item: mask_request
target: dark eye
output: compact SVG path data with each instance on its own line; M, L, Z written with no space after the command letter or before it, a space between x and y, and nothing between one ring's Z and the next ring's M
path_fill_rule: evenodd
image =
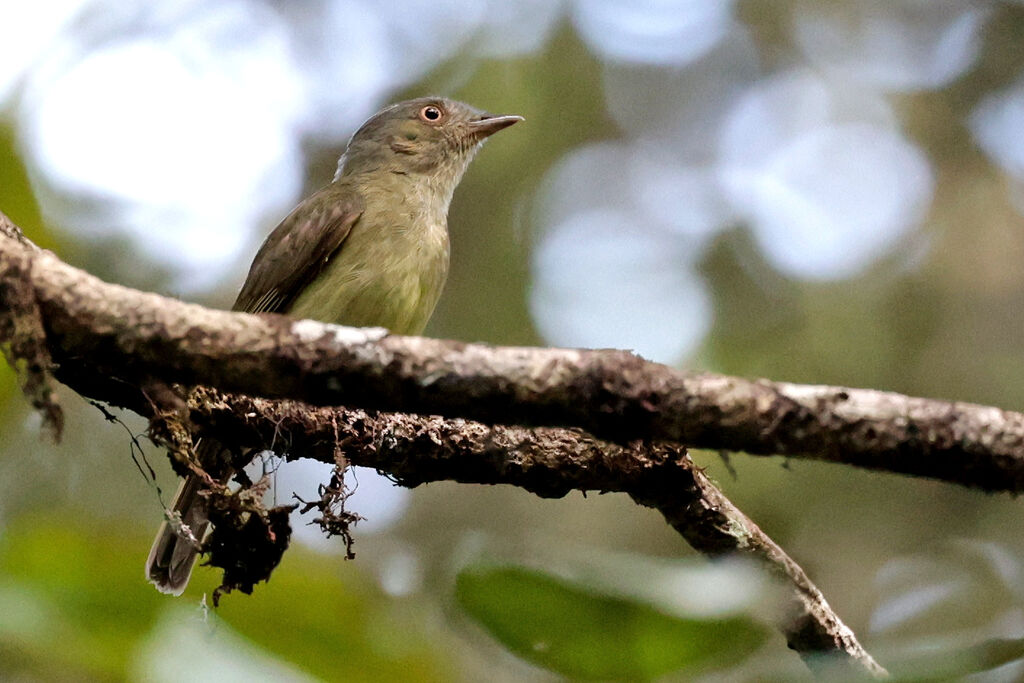
M442 118L443 114L439 107L433 105L429 105L422 108L419 113L420 118L429 122L436 122Z

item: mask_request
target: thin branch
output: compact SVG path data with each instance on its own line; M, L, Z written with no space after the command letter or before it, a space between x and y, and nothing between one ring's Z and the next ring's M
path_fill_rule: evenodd
M971 404L918 398L872 390L800 385L707 374L689 375L623 351L500 347L386 334L385 330L347 328L271 315L256 316L218 311L106 283L63 263L49 252L30 251L14 238L0 236L0 271L28 286L0 287L0 310L25 310L25 293L32 293L46 330L35 332L57 366L56 377L84 394L125 406L136 387L154 382L209 385L238 393L299 400L318 405L356 405L369 409L438 414L495 423L578 427L618 444L637 439L677 441L692 447L811 458L939 479L986 490L1020 492L1024 486L1024 414ZM30 349L24 337L13 340Z
M887 672L866 652L802 569L750 519L734 506L677 444L634 442L625 446L599 441L581 430L492 426L466 420L393 413L370 413L357 409L315 407L299 403L229 395L203 389L193 394L189 402L189 418L207 434L256 450L276 442L282 455L308 457L334 464L339 447L349 463L378 469L408 488L432 481L514 485L544 497L561 497L573 490L628 493L640 505L657 509L693 548L710 557L737 555L749 557L763 565L788 587L789 604L778 623L790 646L814 667L823 652L843 656L866 672L881 677Z

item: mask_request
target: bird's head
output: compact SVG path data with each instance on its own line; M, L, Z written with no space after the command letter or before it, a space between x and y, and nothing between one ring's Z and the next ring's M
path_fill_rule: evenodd
M457 101L439 97L425 97L391 104L367 120L354 134L340 160L336 178L346 175L381 171L401 174L430 176L442 185L454 188L480 145L492 134L522 120L520 116L510 115L496 116Z

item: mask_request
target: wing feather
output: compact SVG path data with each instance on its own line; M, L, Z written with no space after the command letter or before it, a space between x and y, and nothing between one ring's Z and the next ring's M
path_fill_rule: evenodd
M269 235L255 257L245 282L232 309L253 313L287 311L300 292L320 274L329 261L337 254L351 230L363 212L363 200L354 188L344 182L335 182L319 190L296 207Z

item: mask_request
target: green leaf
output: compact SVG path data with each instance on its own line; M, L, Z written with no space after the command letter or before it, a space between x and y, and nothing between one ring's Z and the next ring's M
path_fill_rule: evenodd
M902 662L891 666L895 681L950 680L997 668L1006 664L1024 659L1024 639L990 639L963 648L936 646L930 653L908 658Z
M512 651L531 662L572 678L646 680L685 668L688 672L728 666L745 658L764 641L765 629L747 617L717 619L672 617L647 604L600 593L591 588L573 584L535 570L505 566L478 566L462 571L457 578L456 597L462 608Z
M17 148L13 128L0 120L0 208L25 234L31 240L43 248L52 249L57 245L45 225L31 186L28 175Z

